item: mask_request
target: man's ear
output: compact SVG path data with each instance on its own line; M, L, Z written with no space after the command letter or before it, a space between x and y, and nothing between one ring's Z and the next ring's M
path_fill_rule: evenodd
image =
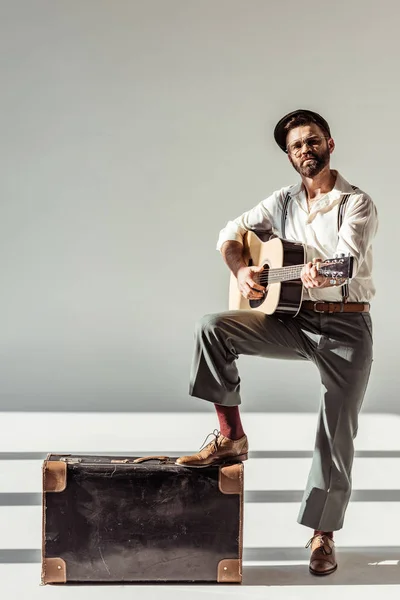
M328 146L330 154L332 154L335 148L335 143L333 139L334 138L329 138L328 141Z

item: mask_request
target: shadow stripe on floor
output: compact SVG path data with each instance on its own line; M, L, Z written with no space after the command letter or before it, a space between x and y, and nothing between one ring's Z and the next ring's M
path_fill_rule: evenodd
M245 491L244 498L245 503L294 503L301 502L303 495L303 490L271 490L267 491L262 490L258 491ZM351 497L350 502L400 502L400 490L388 490L354 490ZM41 493L0 493L0 506L37 506L42 504L42 497Z
M244 548L243 553L243 562L249 562L258 561L262 562L275 561L297 561L308 560L310 552L308 549L302 547L298 548L290 548L280 547L278 548ZM377 560L400 560L400 547L395 546L385 547L374 546L376 547L339 547L337 552L341 555L352 554L368 556ZM17 563L41 563L41 549L0 549L0 563L6 564Z

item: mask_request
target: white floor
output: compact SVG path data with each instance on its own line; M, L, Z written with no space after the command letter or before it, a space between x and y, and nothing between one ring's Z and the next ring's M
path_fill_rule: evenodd
M308 573L308 551L303 548L312 532L296 523L300 495L304 486L311 460L307 454L313 447L316 416L311 414L270 414L242 413L253 454L245 466L244 564L242 585L222 585L40 586L40 562L30 562L38 559L41 542L41 507L36 503L41 490L41 464L46 452L91 453L109 453L136 456L157 452L174 456L198 449L207 434L217 426L214 413L189 414L53 413L0 413L0 599L7 600L15 597L34 600L46 594L62 598L127 598L167 600L180 597L191 600L228 597L237 598L313 598L322 592L324 597L400 599L400 417L396 415L361 415L353 474L353 498L348 509L344 528L336 534L339 570L329 577L315 578Z

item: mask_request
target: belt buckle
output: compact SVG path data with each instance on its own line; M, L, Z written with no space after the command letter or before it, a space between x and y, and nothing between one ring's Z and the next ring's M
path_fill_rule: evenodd
M324 304L324 302L320 301L315 301L314 304L314 309L313 307L314 312L322 314L326 311L323 310L318 310L317 308L317 304Z

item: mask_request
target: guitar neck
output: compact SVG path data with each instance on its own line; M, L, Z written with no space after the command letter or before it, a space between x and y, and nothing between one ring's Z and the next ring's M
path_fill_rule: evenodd
M304 265L294 265L285 267L270 269L268 272L268 283L275 283L285 281L295 280L300 278L302 269L303 269Z

